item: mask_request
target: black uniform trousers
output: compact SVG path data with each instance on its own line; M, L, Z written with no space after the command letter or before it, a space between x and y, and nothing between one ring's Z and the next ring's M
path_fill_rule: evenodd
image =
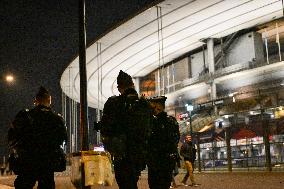
M152 189L169 189L171 184L172 178L172 172L174 168L174 161L169 159L168 160L164 160L157 158L156 161L152 161L148 163L148 180L149 188Z
M115 159L113 163L114 163L114 168L116 181L119 187L119 189L138 189L137 184L139 177L141 173L141 167L138 162L132 161L128 158L123 158L119 159Z
M43 171L39 173L33 172L19 174L15 180L14 184L15 188L16 189L33 189L33 187L36 183L37 180L38 182L38 189L55 189L54 172L52 171Z

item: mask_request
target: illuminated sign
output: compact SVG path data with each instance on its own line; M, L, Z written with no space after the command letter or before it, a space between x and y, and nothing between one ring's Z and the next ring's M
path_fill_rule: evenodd
M184 114L180 114L179 117L178 115L179 119L188 118L189 114L188 116L188 113L182 113Z

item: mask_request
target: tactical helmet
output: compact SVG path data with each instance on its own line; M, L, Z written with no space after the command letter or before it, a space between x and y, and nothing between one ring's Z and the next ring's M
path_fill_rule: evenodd
M38 93L36 95L36 99L42 99L46 98L50 96L50 94L48 90L42 86L40 86Z
M120 70L119 74L117 78L117 85L120 87L125 87L134 85L133 81L131 76L121 70Z

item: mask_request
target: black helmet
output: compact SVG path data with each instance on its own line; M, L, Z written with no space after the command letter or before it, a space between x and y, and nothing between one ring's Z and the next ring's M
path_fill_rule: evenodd
M117 85L120 87L126 87L134 85L133 81L131 76L121 70L120 70L119 74L117 78Z
M48 90L42 86L40 86L38 93L36 95L36 99L42 99L46 98L50 96L50 94Z

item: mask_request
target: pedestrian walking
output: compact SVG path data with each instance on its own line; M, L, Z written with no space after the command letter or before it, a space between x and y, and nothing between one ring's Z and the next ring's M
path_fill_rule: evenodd
M175 118L166 114L165 110L165 106L166 96L160 96L150 99L150 103L154 111L153 123L150 137L148 147L148 157L147 161L148 171L148 183L150 189L169 189L172 179L172 172L175 166L177 145L180 137L178 124Z
M39 91L36 95L34 102L35 107L31 109L26 109L19 112L16 116L8 133L8 142L13 151L9 159L10 166L17 176L14 182L15 189L32 189L38 180L38 189L55 189L54 172L57 171L63 171L66 167L66 160L62 148L60 147L67 138L67 134L64 121L62 117L52 111L51 106L51 96L47 90L43 87L40 87Z
M180 154L184 159L185 167L187 172L182 181L182 185L183 183L186 187L187 185L187 181L189 176L191 182L191 186L198 186L195 181L194 179L193 170L194 162L196 158L196 150L192 142L190 134L185 136L185 141L182 145L181 147Z
M101 131L103 144L106 150L109 151L112 156L114 167L115 177L120 189L137 189L137 183L142 170L145 169L146 163L146 149L147 139L150 133L149 132L152 112L148 102L143 97L139 97L135 89L131 76L120 70L117 80L117 87L120 94L119 96L113 96L108 99L104 106L102 119L99 125Z

